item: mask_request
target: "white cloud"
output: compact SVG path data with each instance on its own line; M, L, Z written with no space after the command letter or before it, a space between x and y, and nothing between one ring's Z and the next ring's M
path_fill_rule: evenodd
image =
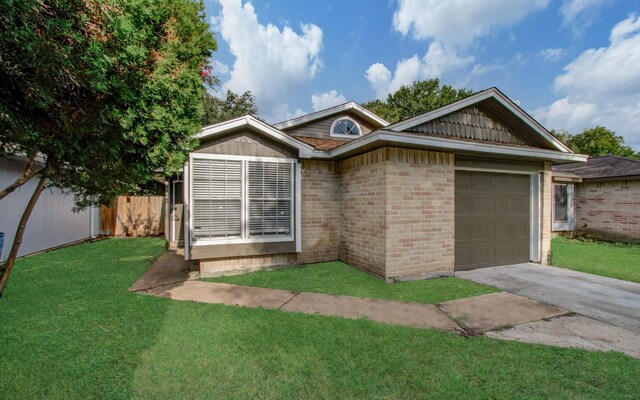
M566 53L565 49L559 48L545 48L547 49L543 49L538 52L538 56L542 57L545 61L552 62L556 62L560 60Z
M388 88L392 78L392 75L388 68L381 63L375 63L368 68L365 73L365 77L369 82L372 87L375 91L378 98L383 98L388 91Z
M548 127L564 129L576 132L598 124L603 125L625 136L626 141L638 149L640 146L640 68L640 18L632 15L619 23L611 30L609 47L588 49L564 68L564 73L555 79L554 87L563 97L550 105L534 112Z
M399 0L399 5L393 17L393 25L394 29L404 35L411 34L414 39L433 39L449 46L465 46L471 43L475 38L491 32L498 28L507 26L518 21L530 13L546 8L550 0Z
M579 34L591 24L597 16L600 9L605 5L611 1L609 0L565 0L560 8L560 13L563 19L563 26L571 26L576 34Z
M210 63L212 68L215 75L228 75L230 70L228 66L228 65L225 64L217 60L214 60Z
M251 3L244 3L240 0L219 0L222 7L219 16L212 18L212 22L228 45L236 59L230 71L230 78L222 87L237 92L252 91L263 117L269 121L277 121L294 114L289 111L287 99L291 97L304 85L314 78L323 65L319 56L322 47L323 31L315 24L301 24L299 33L287 25L280 29L272 24L263 25L259 23L257 14Z
M314 111L318 111L326 109L337 105L342 104L348 102L344 95L340 94L335 90L331 90L326 92L313 94L311 97L312 105Z
M500 68L497 64L482 65L478 63L469 70L475 58L466 54L469 45L478 37L495 32L518 21L529 14L546 7L550 0L400 0L393 17L393 28L404 36L408 35L417 40L431 40L428 50L422 58L417 55L400 60L397 64L393 73L383 64L377 63L370 66L365 75L378 98L382 98L404 85L410 84L416 80L438 78L463 71L464 75L460 81L466 84L473 78ZM515 35L511 32L509 37L515 40Z
M606 47L594 49L588 49L564 68L564 74L556 78L555 87L559 92L570 93L582 93L587 97L594 100L600 99L604 96L613 96L636 95L640 90L640 20L633 15L617 24L612 30L610 45ZM635 25L635 29L629 28Z
M418 80L437 78L450 71L459 69L467 66L473 62L473 57L461 57L454 52L447 49L438 42L432 42L425 56L421 59L416 55L398 62L393 75L387 67L380 63L373 64L366 71L365 76L376 93L376 98L383 98L388 94L397 90L403 85L408 85Z
M614 43L625 39L640 30L640 18L633 14L626 19L622 21L615 25L611 32L610 37L610 41Z

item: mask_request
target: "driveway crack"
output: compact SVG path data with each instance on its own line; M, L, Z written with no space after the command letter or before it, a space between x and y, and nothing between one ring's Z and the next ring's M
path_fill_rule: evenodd
M294 294L291 298L282 304L278 309L281 309L290 302L302 292L293 292Z

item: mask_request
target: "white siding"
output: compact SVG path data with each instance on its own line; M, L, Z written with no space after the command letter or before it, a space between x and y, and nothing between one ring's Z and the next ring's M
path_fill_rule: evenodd
M93 236L99 231L99 209L87 210L76 214L72 210L74 203L72 194L64 194L60 189L45 189L30 217L18 256L26 255L91 237L90 227L93 226ZM5 241L2 253L1 260L5 260L12 244L16 229L25 207L37 183L35 178L0 201L0 232L5 232ZM18 177L24 163L6 159L0 159L0 187L4 188Z

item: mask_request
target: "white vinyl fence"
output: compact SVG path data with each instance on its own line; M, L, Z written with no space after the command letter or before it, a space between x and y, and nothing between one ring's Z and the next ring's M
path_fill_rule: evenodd
M72 209L74 205L73 195L64 193L58 189L45 189L30 217L18 256L26 255L92 237L99 233L100 216L98 208L91 208L79 213L74 213ZM0 232L5 232L4 245L0 260L6 259L12 244L17 226L27 203L37 183L36 177L0 201ZM0 188L4 188L19 176L24 165L22 161L4 158L0 158Z

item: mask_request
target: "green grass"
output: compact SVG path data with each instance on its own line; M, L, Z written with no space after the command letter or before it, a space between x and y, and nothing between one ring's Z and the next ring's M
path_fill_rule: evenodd
M212 399L233 398L449 398L464 399L515 398L548 399L554 398L633 399L640 393L640 361L618 353L600 353L502 341L481 337L463 338L450 333L391 326L365 321L177 301L126 292L129 287L163 249L163 241L156 239L112 239L73 247L20 260L0 305L0 399L50 399L201 398Z
M640 283L640 245L634 244L613 243L572 239L557 237L552 240L552 263L556 266L603 276Z
M341 262L328 262L299 266L294 266L268 271L262 271L233 276L202 279L207 281L229 283L241 285L322 293L425 303L435 304L451 300L495 292L499 290L454 277L393 283L387 283L380 279Z

